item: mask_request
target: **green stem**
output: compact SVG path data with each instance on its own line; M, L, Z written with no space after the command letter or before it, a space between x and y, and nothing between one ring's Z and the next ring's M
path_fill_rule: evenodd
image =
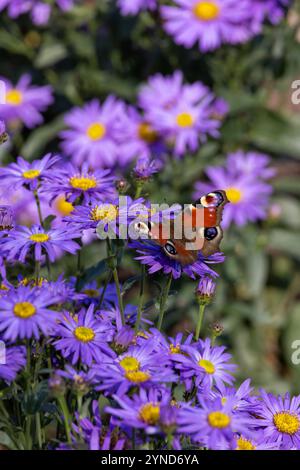
M199 339L200 335L200 333L203 321L204 313L206 305L206 303L200 302L199 303L199 309L198 320L195 333L195 337L196 341Z
M36 435L39 449L42 449L43 442L42 435L41 424L40 413L37 412L35 415L36 425Z
M40 201L37 190L35 190L34 193L34 195L36 203L38 214L39 219L40 223L41 226L44 227L43 219L41 210L41 206Z
M34 274L37 286L38 286L38 284L40 276L40 261L36 261L35 264L35 274Z
M109 265L111 269L115 284L117 293L119 308L121 317L121 321L123 326L125 325L125 319L123 301L117 269L115 265L116 261L116 257L113 251L110 239L108 238L106 239L107 245L107 249L108 257L112 258L113 257L115 258L114 259L110 261Z
M135 330L136 334L138 332L141 320L143 306L144 300L145 277L145 265L142 265L141 281L140 286L139 302L138 306L137 317L135 326Z
M135 195L135 199L138 199L141 195L143 187L143 183L139 182L137 184Z
M123 327L125 324L125 319L123 301L120 286L118 275L117 268L113 268L113 272L112 270L114 280L116 287L117 294L119 306L121 316L121 320Z
M70 445L71 443L71 436L70 419L69 412L66 400L64 396L59 396L58 399L63 415L64 419L64 424L66 433L67 441Z
M170 273L168 280L167 280L163 290L162 293L160 301L160 308L159 317L157 325L157 329L160 331L161 329L165 311L170 288L171 287L172 277L172 273Z
M98 308L100 309L103 302L106 291L109 283L110 283L112 276L112 272L110 271L104 282L104 284L100 298L99 303L99 304Z

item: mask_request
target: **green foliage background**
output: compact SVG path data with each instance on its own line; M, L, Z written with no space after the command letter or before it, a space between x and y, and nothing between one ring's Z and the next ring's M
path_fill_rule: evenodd
M191 200L191 193L194 182L204 177L203 171L207 165L223 163L227 152L240 148L260 150L270 154L279 173L273 182L275 190L272 202L281 206L281 214L257 225L252 224L242 229L232 228L226 232L223 248L228 260L218 269L221 275L214 303L207 308L205 328L208 335L210 323L217 320L224 324L225 330L219 341L228 345L239 365L240 379L252 376L254 384L279 393L288 390L299 393L300 367L291 364L292 342L300 337L300 205L300 107L291 103L292 81L300 77L300 2L296 1L286 21L277 26L266 26L263 35L240 47L225 47L212 54L203 55L196 48L188 51L176 45L163 31L158 17L148 12L129 18L121 17L111 0L90 0L77 7L69 14L54 13L50 24L44 28L35 28L25 15L14 22L2 13L0 20L0 74L15 81L25 72L32 74L34 84L51 84L55 92L55 102L45 114L45 124L32 131L21 129L14 134L8 147L0 152L1 161L5 163L20 155L30 160L41 157L47 151L58 151L57 132L63 128L63 113L75 105L80 105L94 97L102 99L112 93L134 104L139 85L154 73L170 74L176 69L181 69L187 81L202 81L230 102L231 111L223 126L221 140L206 143L196 155L187 155L182 161L173 161L146 187L146 193L153 202L163 201L185 203ZM195 284L187 278L173 284L174 293L169 300L165 329L171 333L178 330L192 331L198 309L194 297ZM102 278L104 250L99 242L84 248L85 271L82 279ZM121 278L125 280L139 275L139 265L133 261L133 254L126 250L120 268ZM148 310L155 318L156 303L162 278L148 278L147 290ZM66 256L57 267L57 273L64 271L70 274L74 271L75 260ZM138 283L128 282L125 301L137 302Z

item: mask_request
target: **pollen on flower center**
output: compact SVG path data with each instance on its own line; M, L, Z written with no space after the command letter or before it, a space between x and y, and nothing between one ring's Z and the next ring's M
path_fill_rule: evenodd
M92 298L97 298L99 296L99 292L95 289L88 289L90 288L83 290L83 293L89 297Z
M220 12L220 8L215 1L200 1L194 6L193 11L197 19L204 21L210 21L216 19L219 15Z
M226 428L230 423L231 419L228 415L224 413L219 411L217 411L209 413L208 417L208 421L211 426L215 428L222 429Z
M240 202L242 200L243 196L242 191L236 188L232 187L226 189L226 194L228 199L231 203L236 204Z
M36 243L40 243L47 242L49 239L50 238L48 234L44 233L36 233L29 236L30 240L36 242Z
M131 382L136 383L142 383L148 381L151 377L149 373L137 370L138 371L130 371L126 372L125 377L127 379Z
M98 122L94 122L96 123L93 123L87 128L86 133L89 138L94 141L96 141L100 140L104 137L106 133L106 126Z
M74 210L74 206L63 197L65 196L60 196L56 199L55 203L55 207L56 209L61 215L66 216L70 214Z
M29 180L37 178L40 174L41 173L40 170L34 169L29 169L31 170L24 171L22 174L22 175L25 179L29 179Z
M141 407L139 411L139 415L140 419L148 424L153 425L155 425L158 421L160 417L160 407L155 403L147 403Z
M255 450L256 448L252 443L251 441L246 439L242 437L241 437L237 439L237 445L236 450L243 450L247 451L251 450Z
M91 328L86 327L82 326L80 326L76 328L74 332L74 336L80 341L85 343L93 340L95 336L95 333L93 329Z
M170 344L170 352L173 354L179 354L181 352L180 345L178 344L176 345Z
M91 211L90 214L90 218L94 221L99 221L104 220L108 222L108 221L112 221L116 219L118 212L118 207L112 204L107 204L101 207L99 206L95 206Z
M210 361L208 360L202 359L197 363L209 374L213 374L215 372L215 368L214 364Z
M273 416L273 420L274 424L279 432L284 433L291 435L295 434L299 429L300 427L300 423L299 418L295 415L287 411L277 413Z
M10 89L12 90L8 90L6 94L6 103L9 104L17 106L23 103L23 96L22 92L16 89Z
M182 113L177 115L176 120L178 126L184 128L190 127L193 125L194 121L193 116L189 113Z
M34 305L32 303L28 302L15 303L13 311L15 315L16 316L20 318L25 319L29 318L35 314L36 313L36 309Z
M122 368L127 372L138 371L140 367L140 364L138 360L134 357L130 356L126 356L119 363Z
M157 134L151 127L148 123L144 122L139 125L138 132L140 138L148 143L154 143L157 139Z
M92 176L72 176L69 181L71 186L75 189L78 189L83 191L87 191L96 187L97 187L97 183L96 179Z

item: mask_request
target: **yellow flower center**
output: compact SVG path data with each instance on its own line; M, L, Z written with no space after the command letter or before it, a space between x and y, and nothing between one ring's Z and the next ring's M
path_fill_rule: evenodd
M102 139L105 136L106 132L106 127L102 124L98 122L94 123L93 123L87 128L86 133L89 138L93 141L97 141Z
M273 416L273 420L274 424L279 432L284 433L291 435L295 434L299 430L300 424L299 418L295 415L287 411L277 413Z
M38 233L30 235L30 240L36 243L40 243L47 242L49 239L50 238L48 234L44 233Z
M226 189L226 194L228 199L231 203L236 204L240 202L242 200L243 196L242 191L236 188L232 187Z
M18 106L18 105L22 104L23 100L23 96L22 92L16 89L12 89L6 92L6 103L12 105Z
M105 206L99 207L101 206L96 206L91 210L90 214L90 218L94 221L99 221L104 220L108 222L116 219L118 214L118 207L112 204L106 204Z
M60 196L56 199L55 203L55 207L56 209L61 215L66 216L70 214L74 210L74 206L63 197L65 196Z
M125 378L127 378L130 382L137 383L142 383L148 381L150 378L151 377L149 373L141 371L128 371L127 373L126 371Z
M25 179L29 179L30 180L37 178L40 174L40 170L33 169L29 169L31 170L24 171L22 175Z
M189 113L182 113L177 115L176 120L178 126L184 128L190 127L193 125L194 121L193 116Z
M198 363L200 367L201 367L209 374L213 374L215 372L215 368L214 364L210 361L209 360L201 359Z
M246 451L255 450L256 448L252 443L251 441L246 439L242 437L241 437L237 439L237 445L236 450L242 450Z
M140 365L139 361L135 358L130 356L126 356L119 363L122 368L127 372L138 371L140 367Z
M139 411L139 416L141 420L151 425L155 425L158 421L160 417L160 407L155 403L149 403L142 406Z
M10 290L9 289L6 285L2 283L0 286L0 290L6 291Z
M69 181L71 186L75 189L78 189L83 191L87 191L96 187L97 187L97 182L95 178L94 177L80 176L78 177L74 176L72 177L71 177Z
M99 296L99 292L95 289L85 289L83 292L83 293L92 298L97 298Z
M84 326L80 326L76 328L74 332L74 336L80 341L85 343L89 342L93 340L95 336L95 333L92 328L89 328Z
M222 429L226 428L230 423L231 422L231 418L226 414L222 412L218 411L214 411L214 412L209 413L208 418L209 425L215 428Z
M13 311L15 315L16 316L23 319L26 319L32 316L36 313L36 309L34 305L32 303L28 302L15 303Z
M176 345L170 344L170 352L173 354L179 354L181 352L180 345Z
M220 8L215 1L201 1L197 2L193 9L193 11L197 19L204 21L210 21L215 19L219 16L220 10Z
M148 123L145 122L140 124L138 130L139 137L143 140L150 144L155 142L157 139L157 134Z

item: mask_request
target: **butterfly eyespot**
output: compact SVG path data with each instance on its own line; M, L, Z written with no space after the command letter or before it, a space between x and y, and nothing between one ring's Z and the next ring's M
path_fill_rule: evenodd
M211 227L209 228L205 228L204 233L204 235L205 239L209 241L215 239L218 235L218 229L215 227Z
M205 207L217 207L221 205L224 201L224 198L222 193L218 191L214 192L209 193L201 198L200 200L201 204Z
M175 256L177 253L177 251L173 243L169 241L170 242L168 242L164 245L164 249L167 254L173 256Z

